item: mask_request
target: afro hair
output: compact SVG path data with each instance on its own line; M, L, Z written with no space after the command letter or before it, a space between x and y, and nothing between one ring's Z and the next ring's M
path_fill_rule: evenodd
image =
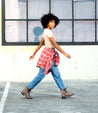
M55 28L59 23L60 22L58 16L57 18L54 14L50 13L49 13L44 15L41 17L41 23L43 27L43 28L47 28L47 26L50 20L54 20L55 22Z

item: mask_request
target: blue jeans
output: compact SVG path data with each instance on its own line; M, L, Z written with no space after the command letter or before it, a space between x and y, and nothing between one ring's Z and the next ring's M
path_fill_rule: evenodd
M51 72L54 79L57 85L60 90L65 88L65 87L61 78L61 76L57 66L54 65L54 63L53 61L50 71ZM44 75L44 70L41 68L40 67L38 75L29 83L28 87L29 89L33 89L46 75Z

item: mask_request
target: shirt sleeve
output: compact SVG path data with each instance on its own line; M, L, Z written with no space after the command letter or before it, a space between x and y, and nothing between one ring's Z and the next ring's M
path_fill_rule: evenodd
M48 31L47 34L48 38L53 37L53 35L52 31Z

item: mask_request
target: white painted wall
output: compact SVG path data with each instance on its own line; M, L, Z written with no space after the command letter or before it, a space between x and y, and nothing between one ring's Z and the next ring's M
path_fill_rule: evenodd
M41 49L36 55L34 59L35 60L29 61L29 57L33 52L36 46L30 47L25 47L20 46L14 47L14 52L10 51L11 46L7 46L5 47L0 47L0 81L31 81L37 74L39 69L36 66L37 61L41 52L43 48L43 46ZM63 49L64 50L71 55L71 59L68 59L65 57L60 53L61 58L60 59L60 63L59 68L62 78L66 80L72 80L70 79L78 80L76 79L83 80L94 80L98 79L98 61L97 63L98 55L98 46L61 46ZM52 78L51 74L48 74L44 79L44 81L48 80L52 80ZM8 49L8 53L6 55L5 49L7 51ZM23 49L24 48L24 51Z

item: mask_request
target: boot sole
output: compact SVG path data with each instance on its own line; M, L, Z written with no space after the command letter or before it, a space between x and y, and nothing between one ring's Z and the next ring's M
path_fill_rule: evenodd
M69 97L74 95L74 94L73 92L70 96L69 94Z
M25 95L23 94L25 93L21 92L22 95Z
M62 96L61 98L63 99L67 99L65 98L70 97L74 95L74 92L73 94L65 97Z
M68 97L61 97L62 99L66 99Z
M28 98L23 92L20 93L28 99L32 99L32 97Z

